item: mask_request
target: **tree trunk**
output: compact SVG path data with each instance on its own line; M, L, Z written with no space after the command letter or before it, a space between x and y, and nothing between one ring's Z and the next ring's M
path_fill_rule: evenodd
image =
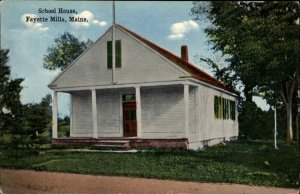
M286 124L287 129L287 141L288 143L292 143L293 141L293 137L292 122L292 102L290 102L292 101L288 102L288 104L286 108L287 120L286 119L287 125Z
M296 119L296 127L295 125L296 129L296 137L297 141L299 144L300 145L299 139L300 141L299 127L299 113L297 109L297 115L295 121ZM300 146L299 147L300 149Z
M293 96L296 80L297 79L290 79L283 84L286 86L282 87L281 88L281 94L286 110L286 123L287 137L287 141L288 143L292 143L293 141L293 135L292 114ZM284 94L284 90L286 91Z

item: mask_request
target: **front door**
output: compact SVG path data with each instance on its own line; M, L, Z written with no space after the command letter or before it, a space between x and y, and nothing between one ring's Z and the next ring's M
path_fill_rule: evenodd
M123 120L124 136L127 137L136 137L137 135L137 129L136 112L136 103L135 101L133 102L123 102Z

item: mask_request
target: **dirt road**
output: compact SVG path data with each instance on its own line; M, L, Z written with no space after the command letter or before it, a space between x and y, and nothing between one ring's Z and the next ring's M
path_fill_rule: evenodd
M202 183L162 180L121 177L98 176L71 174L65 173L40 172L29 170L14 170L0 169L0 186L4 194L12 194L37 193L41 194L56 193L85 193L90 194L94 193L131 194L139 193L137 194L155 193L164 194L187 193L194 193L201 194L199 193L212 194L253 194L296 194L298 190L269 187L262 187L233 184L220 184Z

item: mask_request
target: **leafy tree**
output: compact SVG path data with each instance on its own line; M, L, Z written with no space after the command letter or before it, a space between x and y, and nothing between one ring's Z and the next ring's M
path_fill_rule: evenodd
M296 2L213 2L206 4L199 2L194 2L194 6L191 10L196 19L201 19L204 13L212 24L205 30L209 37L215 51L220 51L229 58L225 59L229 65L220 70L216 69L216 72L220 74L225 78L230 78L232 82L241 81L244 86L244 93L247 101L251 101L253 95L259 95L266 99L269 104L278 106L278 102L284 104L286 112L286 116L287 142L293 141L292 120L292 113L293 97L298 77L297 67L299 66L299 4Z
M43 97L40 103L41 106L46 107L47 112L47 116L49 119L50 120L52 116L52 107L51 109L52 98L51 94L48 94L44 97Z
M47 124L49 123L49 119L47 110L48 108L42 101L41 103L31 104L22 105L19 109L20 115L19 113L20 126L14 130L9 132L11 135L11 146L17 148L21 146L22 147L29 147L34 145L35 144L45 143L46 141L45 137L41 136L42 132L43 134L47 128Z
M24 106L24 112L26 112L25 119L26 122L24 127L31 139L34 143L39 143L40 141L39 136L44 132L47 127L47 126L49 119L47 110L48 108L46 105L41 102L42 103L36 104L28 104Z
M20 93L22 89L21 83L24 80L20 78L16 79L10 79L10 67L7 65L8 61L8 50L0 49L0 115L0 131L1 135L6 134L10 136L10 141L9 143L11 147L28 146L40 142L39 134L43 132L48 122L47 117L47 108L48 104L44 100L39 104L32 104L22 105L20 98Z
M74 60L90 46L91 46L93 42L89 39L85 42L86 41L81 41L76 37L70 33L66 32L64 33L54 40L55 44L55 45L48 48L47 53L44 57L43 62L44 69L45 68L49 70L54 70L58 69L63 70L67 68Z
M4 49L0 49L0 133L3 134L9 131L17 131L22 125L22 116L21 118L22 113L21 109L22 105L20 101L20 93L22 89L21 82L22 84L23 79L19 78L15 79L10 79L10 68L7 64L9 59L8 56L9 50Z
M266 111L261 110L254 102L245 102L241 104L241 106L239 114L239 125L240 129L239 134L240 138L261 139L272 139L273 137L274 131L274 114L272 110ZM284 128L284 111L281 109L277 109L277 126L278 138L282 139L284 134L285 135L286 135L285 130L281 130Z

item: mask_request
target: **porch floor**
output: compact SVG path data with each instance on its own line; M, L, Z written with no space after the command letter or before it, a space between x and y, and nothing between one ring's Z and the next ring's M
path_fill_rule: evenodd
M52 138L51 142L54 147L64 147L70 145L80 145L93 146L103 144L109 142L110 145L119 145L121 144L119 143L124 141L128 142L130 148L180 148L187 149L188 147L188 139L186 138L168 139L146 139L134 137L100 137L96 138L82 137L65 137L63 138Z

